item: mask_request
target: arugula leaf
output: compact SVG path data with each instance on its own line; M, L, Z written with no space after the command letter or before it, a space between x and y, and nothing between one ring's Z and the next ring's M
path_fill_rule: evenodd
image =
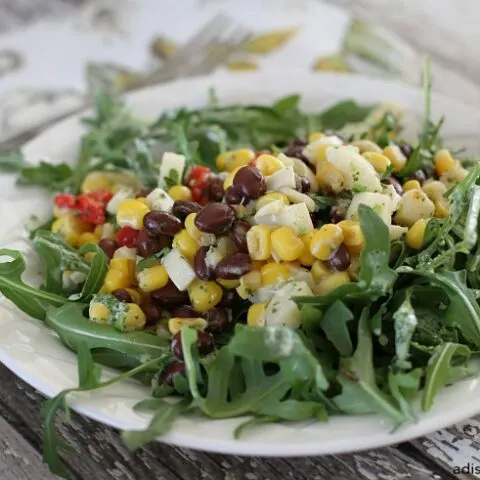
M151 358L157 358L168 353L170 344L169 340L153 334L141 331L137 332L120 332L111 326L98 324L89 320L83 313L87 305L79 303L69 303L59 308L48 307L45 319L47 326L57 333L61 341L69 348L76 352L81 344L86 343L94 358L97 350L104 356L107 350L110 354L110 365L132 368Z
M320 114L313 115L309 118L315 123L315 130L319 129L334 130L340 130L348 124L360 122L366 119L373 109L373 106L362 106L352 100L343 100L332 106Z
M395 346L396 356L395 365L401 368L409 368L410 364L407 360L409 356L409 349L411 340L418 322L415 312L410 301L411 295L411 290L407 290L405 297L401 305L393 314L395 334Z
M181 179L179 177L179 173L178 171L174 169L170 169L170 170L167 175L168 176L163 177L163 179L167 188L171 188L172 187L180 184L181 183Z
M32 245L45 267L45 282L46 290L61 294L63 290L62 280L63 272L68 271L77 271L82 273L88 275L90 271L90 265L86 259L74 248L67 244L61 235L47 230L38 230L33 239Z
M390 417L396 426L402 423L405 419L404 415L394 404L393 400L379 389L376 384L373 360L373 348L370 330L368 323L368 309L364 309L360 318L358 326L358 340L357 347L353 356L349 358L341 360L338 379L342 387L342 393L332 399L343 412L356 414L382 412Z
M134 148L132 153L126 156L126 160L129 167L135 174L142 183L143 185L151 187L156 186L157 180L157 174L149 146L144 140L136 139L134 142Z
M400 372L394 373L389 370L388 377L388 386L391 394L398 404L399 407L406 419L412 421L416 421L416 416L411 403L416 396L418 392L422 375L422 369L418 368L409 372Z
M187 409L189 402L185 400L175 403L171 403L157 398L157 408L148 426L145 430L135 430L123 431L121 435L122 439L129 450L134 451L168 432L172 427L175 420Z
M315 202L315 212L327 209L337 203L337 200L331 197L329 197L319 194L309 194L310 198Z
M156 264L165 256L169 253L171 249L167 247L165 247L158 252L147 258L145 258L141 260L136 264L136 268L135 268L137 273Z
M346 324L355 317L347 306L339 300L337 300L333 303L332 303L322 316L320 320L320 325L327 337L332 343L338 351L342 357L348 357L352 355L353 351L353 347L349 332Z
M44 291L24 283L21 278L25 268L25 262L20 252L16 250L6 249L0 249L0 257L10 257L12 261L7 261L0 263L0 290L3 295L10 300L22 311L31 316L40 320L45 320L45 308L49 305L60 307L69 301L57 294Z
M469 348L465 345L450 343L444 343L436 348L428 363L426 370L426 376L424 388L422 394L421 406L423 411L429 410L433 404L434 398L440 388L447 384L471 374L472 372L467 366L471 353Z
M43 187L50 191L61 191L68 185L68 181L72 175L72 168L68 165L64 163L56 164L51 164L44 161L41 161L37 166L25 166L21 168L19 178L18 176L17 184L23 186L38 186Z

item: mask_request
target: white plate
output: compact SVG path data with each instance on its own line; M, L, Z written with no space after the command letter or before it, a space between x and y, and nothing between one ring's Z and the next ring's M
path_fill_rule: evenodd
M389 422L377 415L332 417L328 423L276 424L266 425L250 430L239 440L233 440L232 432L241 420L210 420L196 416L183 417L175 425L174 429L161 440L175 445L225 453L261 456L296 456L335 453L365 449L404 441L457 422L480 412L480 383L477 377L444 389L439 394L431 411L420 415L417 423L406 425L392 433ZM304 108L318 110L348 96L364 103L382 100L395 100L406 106L411 127L421 118L424 100L422 92L398 84L355 76L310 74L284 71L194 79L149 89L130 96L129 102L138 114L154 119L164 108L183 106L201 106L206 101L208 88L214 86L221 102L236 103L256 102L269 103L282 95L297 92L302 94ZM55 336L39 322L26 317L6 302L0 302L0 361L31 385L49 396L76 384L76 356L59 343ZM126 381L104 390L75 397L73 405L76 410L98 421L120 429L142 428L147 424L149 416L132 412L132 405L149 395L148 389L132 381ZM15 191L11 177L2 177L0 184L2 229L1 244L27 252L29 265L35 266L35 260L21 236L22 219L31 214L49 210L48 197L37 191ZM47 156L55 162L73 158L81 131L77 118L71 118L54 127L27 145L24 152L31 161ZM433 117L447 116L445 131L449 137L462 138L472 151L479 153L480 113L445 97L433 95ZM27 281L34 277L31 273L25 276Z

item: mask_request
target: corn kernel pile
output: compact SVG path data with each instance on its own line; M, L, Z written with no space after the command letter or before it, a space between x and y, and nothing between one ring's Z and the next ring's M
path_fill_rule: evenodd
M468 173L447 150L439 150L434 156L434 174L429 178L420 170L402 182L396 174L404 168L408 159L401 145L392 144L382 148L368 139L347 144L338 136L313 131L297 156L254 151L247 148L221 153L216 159L218 174L200 165L186 171L185 157L167 152L163 160L175 168L182 184L172 185L160 174L157 187L138 191L103 172L93 172L84 179L80 195L60 194L55 197L53 232L59 232L73 248L96 242L109 258L109 267L101 289L91 302L89 312L90 321L111 325L123 331L165 327L175 336L184 324L213 335L230 327L233 309L241 301L250 301L246 321L249 326L280 325L299 328L300 312L292 297L327 294L342 285L356 281L360 257L365 243L358 219L358 205L370 205L388 226L392 240L403 239L412 250L422 249L426 228L431 218L448 218L449 203L444 193ZM317 212L316 194L339 202L322 215Z

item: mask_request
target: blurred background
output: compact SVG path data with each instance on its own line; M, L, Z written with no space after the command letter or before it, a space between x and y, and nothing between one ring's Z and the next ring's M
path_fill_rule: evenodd
M480 12L479 0L155 0L0 0L0 150L29 138L17 136L44 126L49 121L83 106L98 87L125 91L156 81L172 79L159 74L194 36L206 28L214 31L217 43L232 41L232 32L236 32L236 43L220 60L216 57L207 67L199 50L187 57L202 58L202 68L185 71L170 69L174 78L201 73L242 72L274 68L283 71L302 69L306 72L353 72L390 78L418 86L422 84L422 66L424 54L431 55L435 90L475 105L480 103L480 68L476 48L480 40L480 32L474 22Z

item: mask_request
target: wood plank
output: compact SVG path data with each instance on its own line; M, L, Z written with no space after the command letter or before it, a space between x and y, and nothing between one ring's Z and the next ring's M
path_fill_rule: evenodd
M51 474L43 463L40 455L14 428L0 416L0 478L3 480L53 480L58 477Z
M329 480L334 477L343 480L369 480L374 479L393 480L400 478L419 480L433 480L453 478L444 469L430 469L417 460L393 447L379 449L348 455L288 459L239 457L200 452L154 443L133 455L124 447L116 431L78 415L74 414L71 424L59 424L60 433L74 446L74 451L64 456L66 463L78 479L99 480L159 479L174 480L187 478L193 480L223 479L228 480L269 480L294 478L298 480ZM39 409L45 399L4 367L0 367L0 382L3 394L0 400L0 412L36 449L40 450L42 430L39 419Z

